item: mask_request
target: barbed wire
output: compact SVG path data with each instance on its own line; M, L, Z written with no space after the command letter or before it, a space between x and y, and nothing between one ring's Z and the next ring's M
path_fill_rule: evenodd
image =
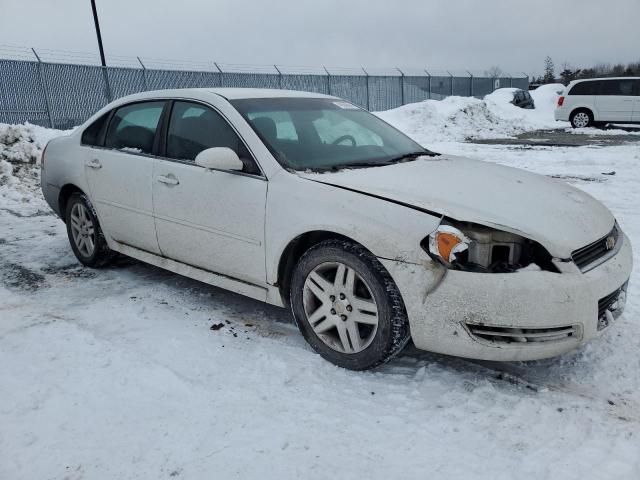
M246 73L284 75L290 75L377 76L396 76L489 77L488 72L460 69L449 69L438 66L416 67L370 67L364 66L358 67L330 66L245 64L183 59L173 59L112 54L106 54L106 62L109 67L135 68L233 73ZM41 61L47 63L65 63L83 65L100 65L99 54L91 52L55 49L38 47L34 48L0 43L0 60ZM511 74L503 72L501 78L523 78L529 76L524 73Z

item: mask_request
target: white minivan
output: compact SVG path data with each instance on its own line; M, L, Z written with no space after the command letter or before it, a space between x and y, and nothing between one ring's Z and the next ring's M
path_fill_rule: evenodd
M609 123L640 123L640 77L619 77L617 78L603 78L572 81L565 90L564 95L559 97L557 107L555 111L555 120L570 121L574 128L581 128Z

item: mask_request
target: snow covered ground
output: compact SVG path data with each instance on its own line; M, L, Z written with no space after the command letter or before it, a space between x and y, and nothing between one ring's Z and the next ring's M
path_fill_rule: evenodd
M640 278L632 277L626 313L598 339L574 353L546 361L506 364L481 363L410 350L380 370L358 374L334 367L313 353L296 331L287 312L126 259L105 270L82 269L71 254L63 224L52 215L37 190L38 168L3 161L18 149L28 153L57 132L19 127L19 139L6 140L6 127L0 125L0 143L13 144L0 153L0 457L0 479L61 479L258 478L263 479L468 478L636 479L640 477L640 325ZM562 178L597 197L612 209L633 242L640 246L640 145L564 148L461 144L465 137L507 136L552 120L471 99L449 99L442 102L425 102L381 114L433 150L484 159Z

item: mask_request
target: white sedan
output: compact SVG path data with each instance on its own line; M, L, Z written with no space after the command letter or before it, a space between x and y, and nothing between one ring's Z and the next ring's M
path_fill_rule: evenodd
M313 93L250 89L186 89L140 93L111 102L68 136L51 140L43 154L42 188L47 202L66 223L72 250L83 265L105 267L118 253L279 306L289 306L305 339L323 358L343 367L358 370L372 368L392 358L412 339L417 348L454 355L490 360L524 360L554 356L575 348L607 328L622 311L632 260L631 245L608 209L589 195L562 182L516 169L431 152L367 111L339 98Z

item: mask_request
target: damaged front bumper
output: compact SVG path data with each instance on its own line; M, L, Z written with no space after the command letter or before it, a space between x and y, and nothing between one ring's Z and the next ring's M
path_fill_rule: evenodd
M422 266L384 259L380 259L391 274L402 293L409 319L413 341L418 348L429 351L470 358L501 361L532 360L555 356L569 351L595 337L621 313L626 293L626 286L632 270L632 252L629 240L625 235L619 251L606 262L585 273L581 273L577 268L561 273L542 271L524 271L513 273L473 273L446 269L434 263Z

